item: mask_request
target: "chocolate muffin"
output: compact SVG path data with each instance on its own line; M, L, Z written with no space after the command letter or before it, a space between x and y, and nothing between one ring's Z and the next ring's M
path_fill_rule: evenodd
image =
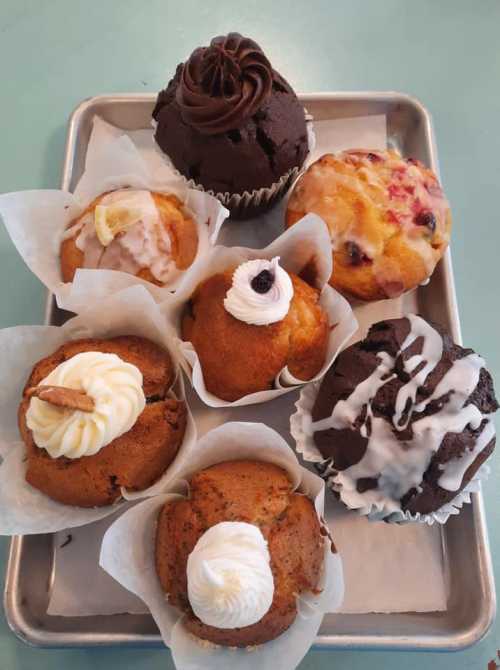
M302 166L308 152L308 144L304 110L291 87L273 68L259 46L252 40L237 33L231 33L213 39L208 47L196 48L186 63L178 65L176 72L166 89L159 93L152 116L157 124L155 134L157 144L184 176L214 194L241 194L270 187L292 171L292 176ZM223 199L224 204L229 205L233 215L248 216L255 213L256 206L231 208L231 203ZM277 201L273 198L272 202L260 202L260 210Z
M26 479L29 484L60 503L82 507L93 507L109 505L121 498L121 487L136 491L146 489L162 475L174 459L181 445L186 427L187 413L185 403L168 396L168 392L174 380L174 368L169 353L147 339L133 336L122 336L108 339L83 339L67 342L51 355L36 364L27 381L18 413L20 433L26 447L27 462ZM126 376L128 369L121 366L105 372L108 376L102 384L104 371L93 388L97 390L92 401L92 389L85 394L73 388L46 385L45 379L64 364L72 361L77 366L78 357L84 353L112 355L113 359L98 359L97 364L102 367L109 360L132 365L139 371L145 403L133 425L110 441L103 439L99 449L87 449L87 455L76 456L75 451L86 436L74 440L70 439L78 430L78 422L85 422L84 412L92 411L92 405L104 412L95 423L98 427L95 433L104 433L102 426L106 421L106 408L101 408L96 396L107 382L115 398L122 391L120 384L127 384ZM33 401L42 402L43 420L36 421L32 431L29 426L30 405ZM35 441L37 434L46 435L49 421L57 423L58 430L51 433L54 439L44 448ZM124 402L110 408L108 415L126 415L130 405L130 389L126 389ZM92 438L86 441L92 445ZM76 381L73 373L71 381Z
M312 411L312 427L314 443L326 461L321 468L342 500L351 507L370 507L390 513L400 511L424 514L432 513L453 500L472 478L495 448L495 431L491 416L498 408L491 377L482 359L470 349L465 349L455 343L447 333L416 315L409 315L404 318L380 322L372 326L366 338L342 352L323 380Z
M190 632L203 639L220 645L242 647L261 644L278 637L293 623L297 614L297 595L316 589L322 571L324 551L324 540L313 502L304 495L295 492L287 474L283 469L271 463L241 460L221 463L207 468L194 475L190 481L190 498L166 503L159 514L156 536L156 569L161 585L171 604L185 613L184 624ZM193 575L194 585L200 588L200 583L211 576L210 567L218 570L220 578L228 580L227 584L221 583L219 595L216 588L210 589L206 610L209 614L220 607L217 597L223 598L226 589L236 588L227 602L228 615L233 608L238 611L237 602L248 595L238 589L237 580L226 574L220 562L228 559L241 561L241 575L246 567L257 567L256 578L249 587L259 581L261 560L249 556L252 545L241 540L241 530L248 539L248 525L254 526L268 552L268 564L271 570L274 589L269 599L267 612L254 624L238 627L209 625L195 615L189 595L190 575L190 559L203 537L219 525L219 539L227 537L230 524L236 524L239 537L236 556L230 543L229 549L212 544L207 558L212 561L208 567L204 567L205 575ZM247 604L252 609L255 598L250 594ZM225 567L234 570L234 563Z

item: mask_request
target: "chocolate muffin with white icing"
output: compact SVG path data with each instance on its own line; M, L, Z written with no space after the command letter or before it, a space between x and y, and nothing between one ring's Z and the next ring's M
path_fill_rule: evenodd
M182 175L214 194L232 196L258 192L284 180L283 188L289 183L285 176L293 177L301 167L308 152L308 142L304 110L291 86L273 67L259 45L253 40L238 33L231 33L211 39L210 45L195 49L187 61L178 65L174 76L163 91L159 93L152 116L156 123L155 141ZM243 202L220 198L234 215L248 216L273 204L286 189L279 187L271 199L262 193L254 199Z
M492 415L498 408L491 377L482 358L472 351L455 344L447 333L415 314L399 319L383 321L373 325L366 338L342 352L323 380L312 411L312 432L314 443L325 460L321 468L342 500L352 508L369 508L390 513L398 511L425 514L433 513L454 499L472 478L495 448L495 433Z

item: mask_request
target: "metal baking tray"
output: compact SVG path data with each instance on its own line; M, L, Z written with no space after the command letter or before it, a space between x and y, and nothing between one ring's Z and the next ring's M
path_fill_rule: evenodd
M496 608L494 586L483 507L482 495L473 494L473 502L441 528L445 572L449 586L448 608L445 612L390 614L338 614L325 616L314 646L325 649L342 648L428 650L457 650L472 645L484 636L492 623ZM47 610L54 569L54 548L52 534L12 538L8 563L4 602L8 623L17 636L30 644L48 647L127 645L160 646L161 640L153 620L149 615L117 615L77 617L47 616ZM390 92L339 92L306 94L299 97L316 120L322 120L381 114L386 114L388 141L405 155L413 155L438 172L437 154L430 115L418 101L406 95ZM93 118L96 114L113 124L127 130L148 128L155 97L151 94L98 96L82 102L70 118L62 179L63 189L72 189L81 174ZM374 304L360 315L365 327L376 320L414 311L445 326L459 343L461 338L450 253L449 250L434 273L429 284L398 300ZM63 322L66 315L57 310L50 295L47 304L46 323L57 324ZM282 430L289 417L276 417L277 427ZM243 417L237 410L230 418L240 421Z

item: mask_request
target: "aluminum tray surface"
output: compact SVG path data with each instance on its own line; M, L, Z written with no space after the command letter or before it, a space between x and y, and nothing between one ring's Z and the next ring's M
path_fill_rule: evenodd
M441 528L445 572L449 587L448 607L445 612L390 614L333 614L325 616L316 641L316 648L333 648L457 650L477 642L489 629L495 614L495 595L481 493L473 495L473 502ZM128 614L79 617L54 617L46 614L54 571L54 550L52 534L12 538L5 588L5 611L10 626L19 637L32 644L46 647L126 645L160 646L162 642L152 617ZM416 99L397 93L360 92L307 94L299 97L316 120L323 120L382 114L386 115L388 142L404 155L413 155L438 172L437 155L430 116ZM62 188L72 189L81 174L93 118L96 114L113 124L127 130L148 129L155 95L144 94L101 96L84 101L73 113L69 125L62 181ZM415 311L447 328L457 342L461 341L450 254L449 250L434 273L429 285L399 299L371 305L357 311L361 325L366 328L371 322ZM55 308L49 295L46 322L56 324L64 321L65 315ZM242 416L231 414L232 419L241 420Z

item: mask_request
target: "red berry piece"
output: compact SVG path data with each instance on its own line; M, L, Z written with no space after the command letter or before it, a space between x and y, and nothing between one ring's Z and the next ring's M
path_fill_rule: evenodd
M359 245L352 241L348 241L345 245L345 249L350 261L352 265L357 266L361 265L361 264L370 260L363 252L359 246Z
M423 210L419 212L415 218L415 224L420 226L424 226L428 228L432 232L434 232L436 227L436 220L435 216L431 211L427 210Z

